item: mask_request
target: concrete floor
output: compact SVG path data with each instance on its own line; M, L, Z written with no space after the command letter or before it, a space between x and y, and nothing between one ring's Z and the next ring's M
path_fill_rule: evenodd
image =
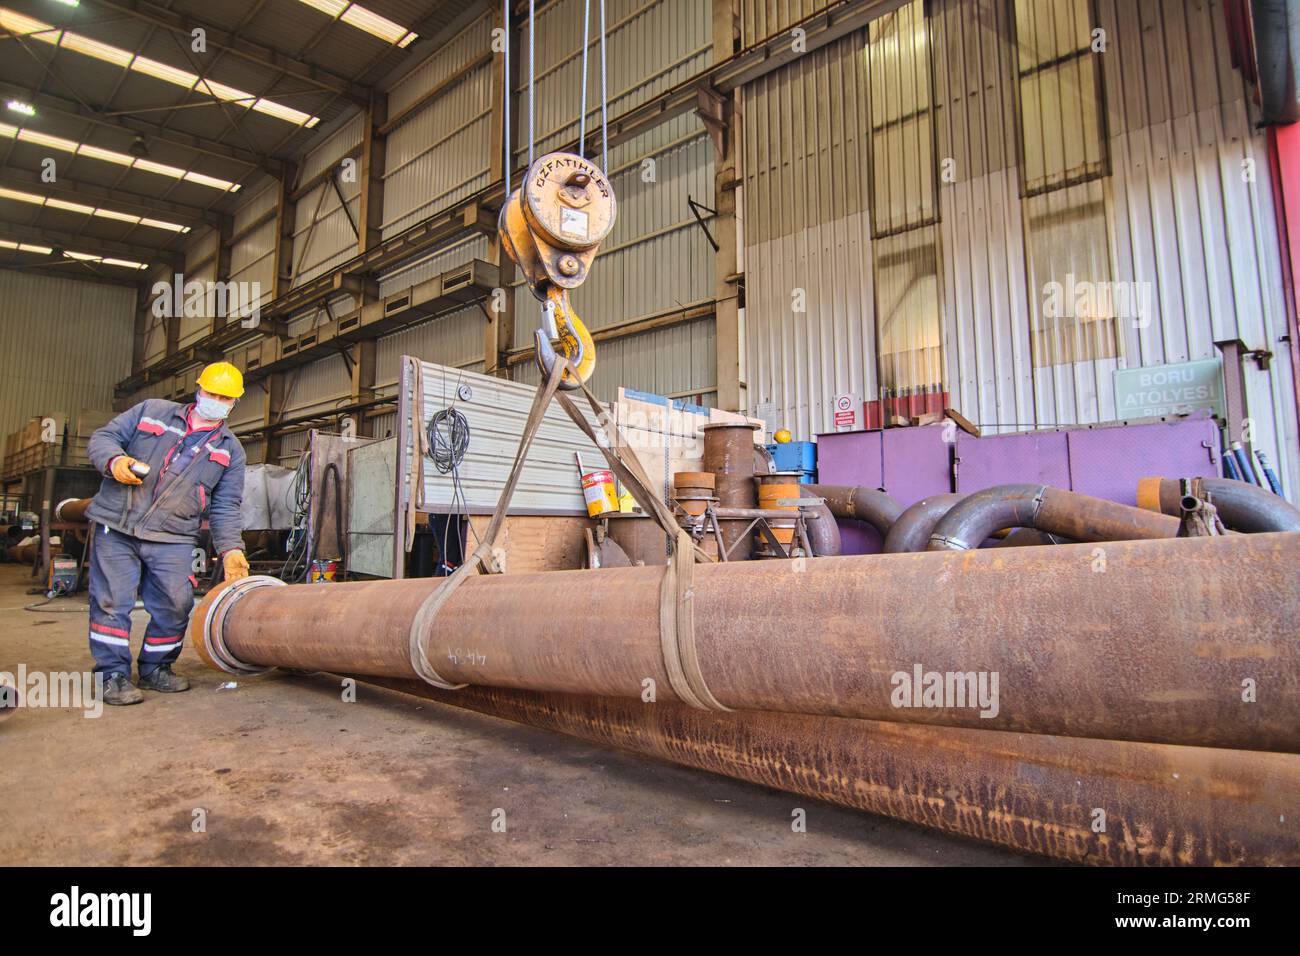
M143 705L106 709L99 719L86 719L79 710L25 708L0 725L0 858L7 864L66 865L268 864L569 865L1033 865L1034 858L712 775L603 749L566 737L360 684L356 703L344 703L334 678L272 675L218 690L226 677L206 668L188 646L175 669L192 680L191 691L173 696L146 692ZM90 667L85 613L27 612L28 568L0 564L0 671L81 671ZM794 806L807 810L807 833L795 835L789 826ZM133 651L137 652L147 617L134 614ZM206 812L206 833L191 829L196 807ZM505 810L506 833L492 831L493 811ZM49 606L84 606L85 594Z

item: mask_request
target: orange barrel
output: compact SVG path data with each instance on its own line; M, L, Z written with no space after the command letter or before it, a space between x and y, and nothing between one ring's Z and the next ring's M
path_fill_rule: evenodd
M798 512L798 507L778 504L783 500L798 499L800 495L799 472L779 472L759 476L758 503L760 509ZM792 519L769 519L768 524L779 542L788 547L794 540L796 520ZM766 540L760 535L756 535L756 545L761 551L767 548Z

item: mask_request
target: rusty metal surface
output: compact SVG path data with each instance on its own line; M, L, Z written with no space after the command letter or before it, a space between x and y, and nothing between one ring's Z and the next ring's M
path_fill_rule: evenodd
M56 521L72 523L86 522L86 510L94 498L82 498L80 499L66 499L58 503L55 508L54 517Z
M936 525L965 495L961 494L947 493L927 497L909 506L895 521L889 529L883 545L884 553L893 554L908 553L924 551Z
M1046 546L1070 543L1075 543L1061 536L1033 529L1020 528L1014 530L994 546L999 548L1012 547L1023 547Z
M1078 542L1093 542L1168 538L1178 535L1179 519L1103 499L1042 485L1030 484L1008 484L985 489L973 493L957 504L935 525L928 547L932 552L975 549L996 531L1006 528L1031 528L1064 536Z
M870 721L745 712L722 714L694 710L681 705L485 688L448 693L416 681L371 680L378 684L442 703L575 736L585 740L971 838L1077 863L1121 865L1300 865L1300 831L1292 821L1295 795L1300 791L1300 757L1284 754L1051 737L984 730L941 729ZM1105 832L1093 832L1098 809L1105 813Z
M1237 480L1218 478L1202 478L1200 483L1204 491L1209 493L1220 518L1228 528L1245 533L1262 533L1274 531L1300 531L1300 511L1284 499L1263 488ZM1178 479L1161 478L1159 485L1159 500L1161 513L1175 517L1180 514L1180 484Z
M731 508L756 508L757 494L754 481L755 470L754 434L759 425L741 422L737 423L715 423L703 426L703 469L715 475L715 492L721 506ZM721 524L723 547L731 556L730 561L743 561L751 557L753 546L752 538L745 533L746 523L729 520Z
M731 562L695 566L693 589L695 643L703 677L717 699L732 708L1103 738L1300 752L1300 533L1107 543L1100 558L1092 545L810 559L794 571L786 562ZM651 678L662 700L675 700L663 661L659 628L661 571L653 567L472 577L447 601L424 641L443 679L456 683L635 698ZM264 588L247 593L227 617L225 643L239 659L251 663L411 679L407 628L433 584L425 579ZM896 694L917 667L928 673L963 675L999 682L997 707L930 703ZM1257 682L1258 701L1242 703L1243 676Z
M8 548L6 553L9 560L16 563L30 564L34 561L40 552L40 548L39 544L32 543L24 545L15 545Z
M623 550L634 565L666 565L669 539L652 516L644 514L619 513L603 516L601 520L607 523L609 538Z
M848 486L817 484L808 484L801 487L808 495L824 498L832 514L837 518L862 521L870 525L884 538L903 512L902 507L888 494L877 489L860 486Z

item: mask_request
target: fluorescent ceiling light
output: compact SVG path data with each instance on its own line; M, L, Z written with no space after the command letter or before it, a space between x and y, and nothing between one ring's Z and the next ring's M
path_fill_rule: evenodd
M68 258L79 261L93 262L137 270L144 270L149 268L148 264L130 260L72 251L63 250L63 255ZM5 240L0 238L0 249L7 249L50 256L54 250L48 246Z
M33 106L19 100L14 99L7 102L7 109L26 115L30 117L35 116L36 111Z
M318 117L226 85L204 79L196 74L54 26L0 6L0 26L17 36L24 36L67 49L180 87L254 110L298 126L313 128L321 121Z
M187 181L228 192L234 192L240 189L240 184L117 152L42 133L28 128L20 128L0 122L0 136L3 136L70 153Z
M150 227L178 233L188 233L191 227L173 223L129 214L60 199L3 187L0 187L0 199L6 199L73 212Z
M404 48L416 39L418 35L404 27L360 5L342 0L299 0L304 4L389 43Z
M26 243L21 243L0 239L0 248L36 253L44 255L50 255L53 250L49 247Z

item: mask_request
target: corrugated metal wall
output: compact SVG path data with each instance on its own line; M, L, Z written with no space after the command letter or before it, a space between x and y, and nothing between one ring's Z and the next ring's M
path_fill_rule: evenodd
M929 6L937 158L941 165L938 222L930 239L943 332L944 382L956 407L991 431L1112 420L1114 369L1212 357L1214 340L1236 337L1276 354L1270 371L1246 370L1259 446L1295 468L1297 449L1289 358L1278 344L1285 318L1265 137L1254 129L1243 80L1229 65L1221 3L1208 0L1099 1L1095 17L1110 47L1100 55L1110 175L1096 174L1101 157L1081 138L1069 155L1085 159L1074 167L1034 153L1022 184L1018 118L1026 88L1036 83L1024 121L1025 142L1068 143L1091 119L1079 110L1090 81L1084 72L1061 78L1054 94L1040 71L1020 84L1012 45L1014 7L1003 0L934 0ZM787 425L804 437L830 428L829 399L841 390L876 398L876 315L883 256L873 240L864 170L881 168L872 153L871 69L865 30L747 87L743 99L747 374L752 405L775 401ZM1072 271L1091 280L1151 284L1151 314L1062 332L1039 318L1044 283ZM925 137L904 142L903 170L926 163ZM1021 189L1047 183L1058 166L1067 175L1040 195L1021 200ZM875 180L876 193L893 195L903 184ZM1073 2L1054 5L1057 18L1076 15Z
M741 32L744 45L751 46L785 29L815 13L838 4L829 0L741 0Z
M377 386L395 386L398 381L400 356L405 354L451 366L475 366L481 371L484 357L484 314L476 305L469 305L416 326L407 328L378 340L375 378ZM380 282L380 295L390 295L457 267L473 259L486 259L489 254L487 237L476 235L456 241L439 251L384 275Z
M0 437L20 429L32 417L58 411L74 417L83 409L111 409L115 383L130 374L136 303L135 291L128 287L77 281L0 268L0 340L5 343L6 371L0 378Z
M356 255L358 240L355 224L359 217L361 164L357 158L353 175L345 179L340 172L340 158L361 144L365 118L359 113L306 156L301 166L301 178L303 183L333 167L338 188L327 180L298 199L295 209L293 286L297 286L349 259Z
M708 240L692 213L687 198L713 209L715 153L705 130L694 113L673 119L610 150L610 176L619 203L615 227L603 244L588 281L571 296L575 309L592 331L711 301L713 294L713 256ZM613 117L708 66L711 48L710 5L689 0L617 0L607 5L608 112ZM666 394L712 395L715 388L714 323L709 319L673 329L661 330L600 344L592 387L600 397L612 401L620 385ZM575 0L561 0L539 14L536 39L536 156L577 138L580 96L582 4ZM516 281L514 348L529 348L540 322L540 306L521 282ZM594 42L589 53L588 130L599 130L599 48ZM527 160L527 59L520 64L520 99L515 159L521 165ZM536 366L530 362L516 366L515 378L536 384ZM526 58L528 36L525 30L520 44ZM593 7L592 38L597 16Z
M216 280L218 235L215 231L209 230L198 235L187 244L185 251L184 281L186 285L192 282L205 284ZM201 309L186 308L184 312L198 311L197 315L183 314L180 321L178 345L184 347L202 338L211 332L212 324L212 307L207 304L209 300L205 297L205 306Z
M751 408L775 402L781 424L805 438L827 426L832 396L842 392L875 397L876 381L873 312L874 289L868 207L869 125L864 31L812 53L746 87L743 93L743 172L744 236L746 377Z
M606 7L607 40L606 44L608 112L615 117L708 67L711 48L711 4L692 0L608 0ZM581 87L583 0L558 0L538 12L535 39L536 64L535 71L536 99L533 124L536 156L577 139ZM527 92L529 36L521 22L519 81L520 102L515 146L516 164L522 166L527 160L528 103ZM588 129L598 128L600 83L598 33L598 14L593 4L588 65Z
M254 301L259 305L271 301L275 295L275 266L276 226L272 217L233 244L230 254L230 281L235 282L256 283L262 292ZM278 198L278 186L274 182L242 202L233 215L233 234L242 234L253 222L275 210Z
M146 302L145 329L143 341L142 358L145 366L157 361L164 356L166 348L166 329L162 319L154 315L152 309L155 296L150 293ZM159 282L170 284L173 280L172 270L165 266L158 266L146 273L146 283L151 289Z
M389 95L389 115L393 118L436 89L440 92L388 134L383 229L385 239L488 185L493 95L491 85L491 17L480 17L394 86Z

